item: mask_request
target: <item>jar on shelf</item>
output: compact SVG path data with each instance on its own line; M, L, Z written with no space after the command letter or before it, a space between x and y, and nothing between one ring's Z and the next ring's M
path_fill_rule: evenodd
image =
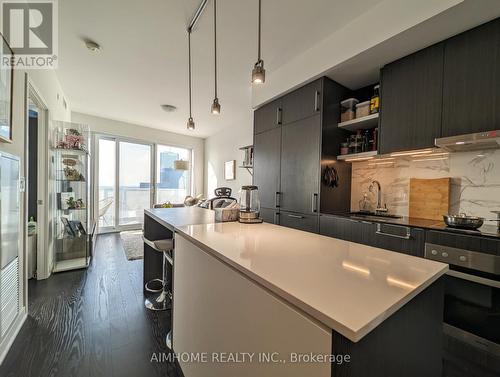
M341 122L349 121L350 120L355 119L356 115L355 112L356 108L355 106L360 102L356 99L354 98L350 98L343 101L341 101Z

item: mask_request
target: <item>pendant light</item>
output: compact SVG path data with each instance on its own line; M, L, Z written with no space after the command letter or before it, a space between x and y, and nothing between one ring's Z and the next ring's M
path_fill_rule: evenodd
M195 128L195 123L192 117L192 103L191 82L191 30L188 30L188 70L189 92L189 117L187 123L187 129L190 130L194 130Z
M259 4L258 27L258 59L253 68L252 73L252 84L261 84L265 82L265 75L264 62L261 58L261 0L259 0Z
M214 84L215 94L213 102L211 108L211 113L216 115L220 114L221 108L217 95L217 17L216 19L217 13L217 9L216 4L217 0L213 0L214 8L214 68L214 77L215 79Z

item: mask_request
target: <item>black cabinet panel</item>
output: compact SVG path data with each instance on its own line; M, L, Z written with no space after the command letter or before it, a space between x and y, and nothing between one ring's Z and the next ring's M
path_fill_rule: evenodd
M424 255L425 237L425 231L417 228L409 228L402 226L355 220L341 217L320 215L320 234L344 240L363 244L384 249L421 257Z
M280 126L282 121L282 108L281 110L282 103L281 98L270 103L265 105L258 109L254 113L254 134L256 134L269 130L273 129Z
M315 233L319 233L318 215L309 215L305 214L295 213L280 211L279 218L279 223L283 226L301 230Z
M442 136L448 136L500 129L500 18L461 34L447 40L445 44L444 67L443 110Z
M376 228L376 231L369 243L370 245L384 249L403 253L415 256L422 257L424 256L425 241L425 231L422 229L405 227L396 225L378 223L380 224L375 224Z
M253 181L255 185L259 187L259 196L262 207L269 208L275 208L277 199L277 194L280 190L280 162L281 140L281 128L277 128L263 133L258 134L254 136L254 174Z
M379 148L381 155L397 151L425 148L434 146L434 139L440 137L441 131L443 72L443 44L440 43L403 58L385 66L382 70L381 83L380 143Z
M279 210L278 210L271 208L265 208L261 207L260 212L260 216L264 222L279 225Z
M339 239L357 243L368 244L375 231L375 223L367 222L340 217L320 215L320 234Z
M280 209L307 214L319 212L319 182L321 133L321 118L319 114L312 117L284 125L282 129L281 179Z
M309 117L321 111L322 104L321 87L321 80L317 80L300 88L288 94L283 97L283 124L285 124Z

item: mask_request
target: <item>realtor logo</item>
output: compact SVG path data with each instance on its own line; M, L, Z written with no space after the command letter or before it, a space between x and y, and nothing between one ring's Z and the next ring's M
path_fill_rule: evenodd
M14 68L31 69L39 69L56 68L57 58L57 0L33 0L29 1L21 0L0 0L1 6L2 33L5 39L13 53L13 55L6 51L2 51L1 66L13 66Z

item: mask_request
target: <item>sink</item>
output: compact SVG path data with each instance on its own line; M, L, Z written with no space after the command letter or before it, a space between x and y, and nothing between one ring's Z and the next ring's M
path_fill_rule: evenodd
M386 213L381 213L367 212L359 211L357 212L350 212L349 214L353 216L371 218L369 217L382 218L398 219L402 218L402 216Z

